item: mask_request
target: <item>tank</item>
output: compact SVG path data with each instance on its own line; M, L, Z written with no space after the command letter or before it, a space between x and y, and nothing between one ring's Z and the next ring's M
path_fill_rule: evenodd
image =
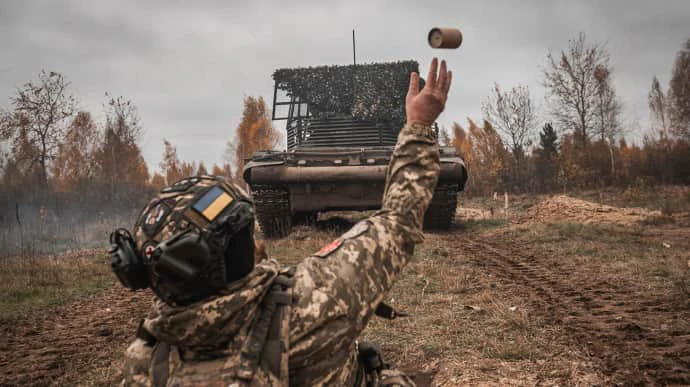
M285 121L286 151L257 151L245 164L243 176L251 191L259 224L266 237L275 238L287 236L293 225L314 222L319 212L345 210L365 211L380 208L387 167L405 117L404 103L411 71L418 71L418 63L413 61L342 66L327 66L276 70L272 77L275 81L272 120ZM448 229L452 224L456 210L458 192L463 190L467 177L467 172L464 162L453 147L440 147L441 172L439 182L424 221L424 229Z

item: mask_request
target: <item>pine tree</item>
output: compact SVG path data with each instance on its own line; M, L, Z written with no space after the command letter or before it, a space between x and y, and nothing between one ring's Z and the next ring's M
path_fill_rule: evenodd
M534 153L536 178L539 190L548 192L554 190L558 171L558 137L551 123L546 123L539 134L540 139L539 144Z

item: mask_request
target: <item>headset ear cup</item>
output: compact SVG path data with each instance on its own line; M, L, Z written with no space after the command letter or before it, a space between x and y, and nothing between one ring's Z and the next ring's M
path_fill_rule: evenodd
M132 290L148 288L150 284L148 272L145 264L141 258L136 252L133 240L128 231L124 229L118 229L112 233L110 237L111 243L111 248L109 252L111 256L111 268L121 283L126 287Z
M254 267L255 260L254 253L255 246L253 238L252 227L246 227L233 236L230 241L225 253L225 262L228 282L232 282L242 278L249 274Z

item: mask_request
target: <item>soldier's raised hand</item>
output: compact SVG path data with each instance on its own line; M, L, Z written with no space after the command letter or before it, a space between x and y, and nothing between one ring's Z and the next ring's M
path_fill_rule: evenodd
M432 125L444 109L452 79L452 72L447 70L445 60L441 62L440 69L438 69L438 62L437 58L433 58L431 62L429 71L424 88L420 92L419 87L419 74L413 72L410 76L410 80L409 89L406 98L406 116L408 124L416 124Z

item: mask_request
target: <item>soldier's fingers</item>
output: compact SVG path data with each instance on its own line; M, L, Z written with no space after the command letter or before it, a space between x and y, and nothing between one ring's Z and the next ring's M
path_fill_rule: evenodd
M447 80L447 74L446 61L442 59L438 75L437 85L440 89L442 92L445 88L445 84Z
M444 96L448 97L447 96L452 82L452 71L448 71L446 80L443 91Z
M430 90L434 88L436 83L436 76L438 64L437 58L434 57L431 62L428 75L426 81L426 85Z
M409 97L417 95L419 92L419 74L416 72L412 72L410 75L410 80L409 85L408 92L407 96Z

